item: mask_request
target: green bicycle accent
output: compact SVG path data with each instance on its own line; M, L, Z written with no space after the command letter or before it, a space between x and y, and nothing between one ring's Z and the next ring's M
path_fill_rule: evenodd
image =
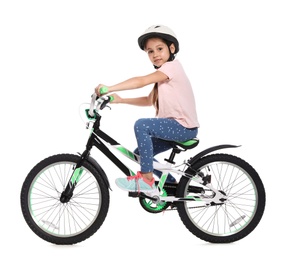
M79 180L82 174L83 170L81 168L77 168L74 172L71 179L71 183L73 184L78 183Z
M92 120L96 118L96 115L95 112L93 117L89 115L89 110L91 109L85 109L85 111L86 115L89 120Z
M162 174L161 179L160 178L158 186L163 190L162 188L164 185L166 181L168 174Z
M125 148L121 146L117 147L118 150L128 157L134 160L135 160L135 158L134 154Z
M199 141L193 139L183 142L177 142L185 146L189 146L193 145Z
M135 154L131 152L125 148L119 145L120 146L116 146L116 149L120 151L123 154L131 159L135 161L137 160L134 155ZM136 174L135 172L128 168L129 172L130 170L130 175L133 176L137 175Z
M187 196L184 198L191 200L198 201L202 201L202 199L200 198L194 197L196 196Z

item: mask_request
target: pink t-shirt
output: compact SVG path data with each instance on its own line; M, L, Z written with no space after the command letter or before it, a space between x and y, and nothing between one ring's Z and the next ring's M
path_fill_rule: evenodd
M193 91L189 80L181 64L178 60L173 60L175 61L167 62L161 66L158 70L168 76L167 80L158 83L159 112L157 116L160 118L173 118L179 122L183 126L188 128L192 128L199 127L199 123L197 117L195 101Z

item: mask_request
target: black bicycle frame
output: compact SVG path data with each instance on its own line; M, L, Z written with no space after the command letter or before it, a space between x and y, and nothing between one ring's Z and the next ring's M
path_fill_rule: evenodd
M82 172L80 168L85 160L89 160L88 159L90 155L90 152L93 146L97 147L103 154L107 157L127 176L133 175L133 172L113 154L103 142L99 138L99 137L108 143L113 146L121 145L108 135L101 130L100 129L100 124L101 116L97 113L95 113L95 121L90 135L86 145L86 149L81 155L80 159L76 165L73 173L68 184L63 192L61 196L61 202L68 202L72 196L75 187L77 183ZM128 151L127 150L128 155L126 156L137 162L139 161L136 155Z

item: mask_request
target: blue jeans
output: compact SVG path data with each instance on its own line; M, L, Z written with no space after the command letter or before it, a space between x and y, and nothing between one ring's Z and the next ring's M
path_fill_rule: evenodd
M141 168L141 172L145 173L148 172L154 172L159 178L162 173L153 169L153 164L154 156L160 153L168 150L172 148L172 145L165 141L172 141L183 142L196 137L198 132L197 128L190 129L183 126L174 119L166 118L144 118L136 121L134 126L135 134L137 140L138 148L133 152L140 155ZM166 182L176 182L173 176L169 174Z

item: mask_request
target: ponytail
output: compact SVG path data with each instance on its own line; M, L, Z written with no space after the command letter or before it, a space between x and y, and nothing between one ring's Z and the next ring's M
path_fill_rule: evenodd
M153 90L153 93L152 102L156 110L156 116L157 116L159 111L159 107L158 92L158 83L155 83Z

